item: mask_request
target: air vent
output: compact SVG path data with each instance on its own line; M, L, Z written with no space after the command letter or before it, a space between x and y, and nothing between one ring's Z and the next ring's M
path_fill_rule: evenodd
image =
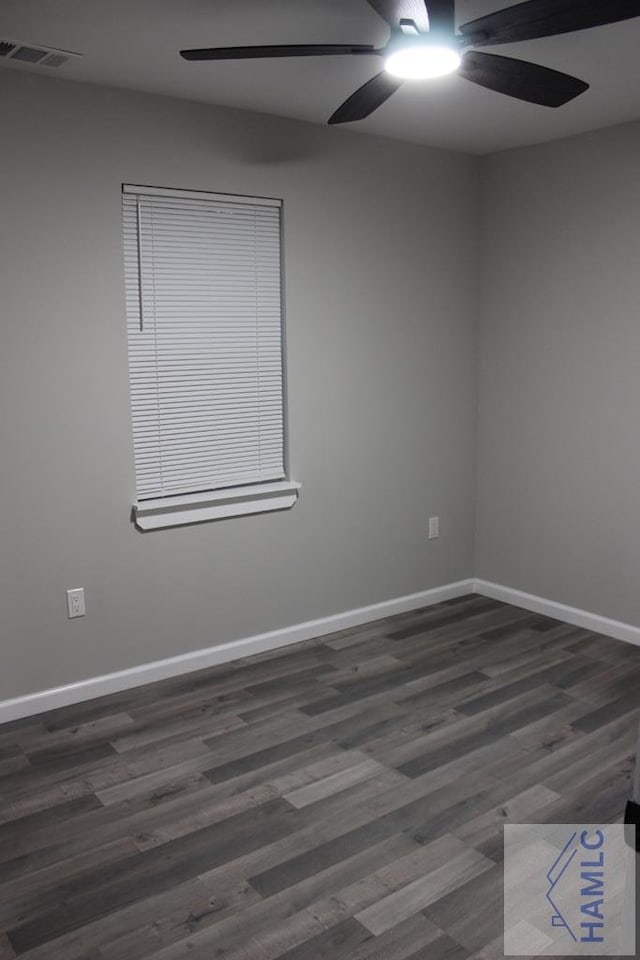
M71 58L69 54L57 53L48 53L45 58L41 62L42 66L52 67L57 68L68 62Z
M34 44L20 43L7 40L0 40L0 57L6 61L13 60L29 65L34 65L52 68L58 68L72 60L80 58L81 54L70 51L56 49Z
M46 51L31 47L25 46L20 46L11 55L12 59L18 60L23 62L32 63L36 63L46 57Z

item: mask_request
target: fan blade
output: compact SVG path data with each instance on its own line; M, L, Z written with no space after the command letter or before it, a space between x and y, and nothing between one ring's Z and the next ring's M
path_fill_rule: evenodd
M466 53L458 73L467 80L494 91L525 101L550 107L559 107L576 97L588 89L589 85L581 80L542 66L523 61L475 51Z
M233 60L240 59L294 57L346 55L360 55L375 54L379 56L382 52L370 45L333 45L281 45L209 48L180 50L180 56L189 61Z
M460 31L467 45L479 46L506 43L562 34L621 21L640 16L640 0L526 0L526 1L461 25Z
M367 0L372 8L395 30L399 29L400 20L410 20L414 22L420 32L427 32L429 28L429 20L425 0Z
M383 71L361 87L344 102L334 113L327 122L331 125L363 119L371 114L380 106L401 86L404 81Z

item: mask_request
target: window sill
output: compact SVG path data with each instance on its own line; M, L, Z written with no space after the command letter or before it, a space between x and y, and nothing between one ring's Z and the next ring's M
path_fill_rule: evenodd
M238 516L289 509L295 504L301 484L290 481L279 481L264 484L184 496L141 501L133 505L134 523L139 530L151 530L204 522Z

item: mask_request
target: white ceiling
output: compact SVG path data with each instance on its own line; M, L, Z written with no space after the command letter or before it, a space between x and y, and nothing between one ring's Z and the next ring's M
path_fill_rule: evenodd
M22 70L260 111L322 124L342 101L381 68L376 58L347 57L204 63L189 63L178 57L178 49L191 47L283 43L385 43L389 30L365 0L54 0L0 0L0 38L77 51L85 56L56 70L1 61L6 69ZM640 18L577 33L493 48L502 55L520 57L579 77L590 83L592 89L558 110L527 104L483 89L455 76L407 84L368 119L348 125L348 129L479 154L546 141L640 117ZM510 4L503 0L457 0L457 21L462 23Z

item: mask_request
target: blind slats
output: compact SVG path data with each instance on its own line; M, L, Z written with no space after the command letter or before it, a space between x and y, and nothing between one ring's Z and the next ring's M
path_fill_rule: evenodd
M145 499L283 479L284 468L280 234L280 207L255 204L189 196L149 195L128 186L123 193L123 227L127 323L134 446L138 498Z

